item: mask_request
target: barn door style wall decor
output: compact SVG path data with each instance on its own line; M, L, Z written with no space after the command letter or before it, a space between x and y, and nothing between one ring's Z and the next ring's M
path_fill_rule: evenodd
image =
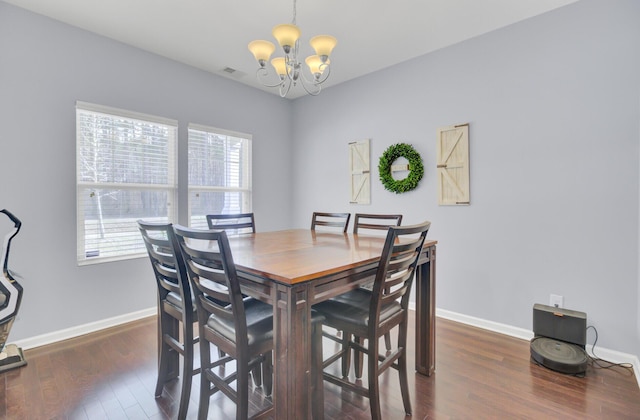
M438 201L440 205L470 205L469 180L469 143L468 124L462 124L448 127L439 128L437 135L437 161L438 183Z
M349 143L349 153L351 185L351 191L350 202L354 204L370 204L370 139Z

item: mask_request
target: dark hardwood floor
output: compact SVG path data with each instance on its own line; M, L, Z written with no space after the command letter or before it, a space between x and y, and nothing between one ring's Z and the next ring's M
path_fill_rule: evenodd
M584 378L561 374L531 363L528 342L438 318L437 323L436 373L431 377L410 373L410 384L413 418L458 419L512 418L529 419L640 419L640 391L632 371L623 368L601 369L590 366ZM179 379L157 399L153 396L156 374L156 318L149 318L70 340L26 351L27 366L0 374L0 419L175 419L179 388ZM370 415L367 400L325 382L325 419L367 419ZM405 418L398 383L397 373L391 370L381 377L383 418L388 419ZM216 393L211 402L210 419L233 418L235 406L223 396ZM196 419L199 390L197 376L194 380L188 419ZM265 401L258 387L252 397L252 403L261 405ZM413 341L410 341L410 366L413 366Z

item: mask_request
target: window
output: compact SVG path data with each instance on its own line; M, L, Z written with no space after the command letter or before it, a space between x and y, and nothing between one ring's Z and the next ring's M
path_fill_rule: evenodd
M207 228L206 214L220 214L243 213L252 211L251 197L251 135L190 124L188 131L189 214L190 226L196 228Z
M144 256L146 252L136 221L140 219L165 222L174 220L176 189L176 148L177 126L176 121L85 103L79 101L76 105L77 167L77 259L79 265Z

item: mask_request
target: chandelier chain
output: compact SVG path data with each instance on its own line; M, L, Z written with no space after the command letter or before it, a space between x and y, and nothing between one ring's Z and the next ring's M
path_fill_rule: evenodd
M297 1L295 0L293 2L293 15L292 24L296 25L296 21L297 15L296 5Z

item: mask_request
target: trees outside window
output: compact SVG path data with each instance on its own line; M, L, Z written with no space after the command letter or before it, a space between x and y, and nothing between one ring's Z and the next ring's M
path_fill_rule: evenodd
M176 151L177 121L86 103L78 102L76 107L77 143L77 260L80 265L147 255L136 223L138 219L161 221L173 221L175 217L176 177Z
M251 197L251 135L214 128L190 124L188 132L188 157L189 211L191 227L202 228L207 228L206 214L222 214L243 213L252 212Z
M138 219L160 222L175 222L177 213L177 121L78 101L76 105L77 167L77 260L80 265L146 256L146 251L136 223ZM190 124L188 130L188 207L189 223L192 227L207 228L206 214L222 214L251 212L251 135L198 125Z

